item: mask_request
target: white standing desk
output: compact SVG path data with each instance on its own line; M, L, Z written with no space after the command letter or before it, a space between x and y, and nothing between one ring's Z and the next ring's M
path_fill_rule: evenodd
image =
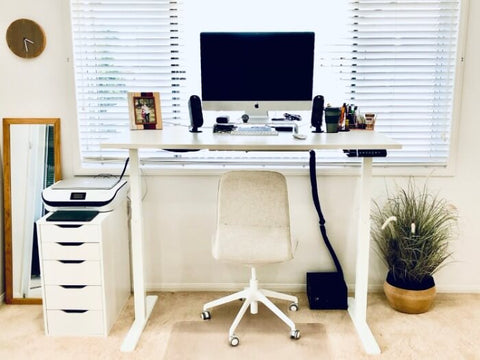
M135 130L129 131L102 144L102 148L129 149L130 163L130 183L132 244L131 249L132 255L135 319L121 347L122 352L134 350L154 306L158 296L147 296L145 287L144 264L142 198L140 166L138 149L198 149L254 151L303 151L329 149L400 149L401 145L384 135L373 131L360 130L338 133L309 133L306 140L294 139L291 133L281 133L277 136L235 136L223 134L213 134L211 129L204 129L202 133L191 133L184 127L170 127L163 130ZM380 349L366 321L370 239L370 212L371 192L372 158L362 158L361 177L356 264L355 296L348 299L348 311L367 353L372 354L380 354Z

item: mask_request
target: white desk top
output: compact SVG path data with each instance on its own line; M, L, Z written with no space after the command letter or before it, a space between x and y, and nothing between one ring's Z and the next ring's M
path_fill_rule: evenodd
M202 133L190 133L186 127L168 127L162 130L131 130L116 136L101 144L101 148L126 149L156 148L161 149L199 149L222 150L263 151L308 151L312 149L401 149L401 144L378 132L365 130L355 130L347 132L331 133L307 133L307 139L303 140L295 139L290 132L280 132L278 136L262 136L248 135L244 136L224 134L213 134L212 129L204 128Z

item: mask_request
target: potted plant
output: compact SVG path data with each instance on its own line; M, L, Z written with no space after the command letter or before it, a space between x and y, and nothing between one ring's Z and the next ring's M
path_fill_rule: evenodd
M407 313L421 313L427 311L433 302L436 292L433 274L444 264L446 259L451 255L448 245L453 236L453 230L457 220L455 209L444 200L430 193L426 185L418 190L411 180L406 189L400 189L381 206L376 202L372 211L372 223L371 236L377 247L377 252L387 266L388 272L384 286L384 290L389 302L394 309Z

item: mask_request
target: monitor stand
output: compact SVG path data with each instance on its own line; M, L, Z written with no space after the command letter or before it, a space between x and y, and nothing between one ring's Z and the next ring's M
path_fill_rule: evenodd
M257 124L265 124L269 122L269 117L264 115L251 115L253 116L249 116L248 123Z
M241 118L244 123L259 124L265 124L269 122L270 121L268 111L258 109L254 108L256 109L250 109L250 111L246 112L245 113Z

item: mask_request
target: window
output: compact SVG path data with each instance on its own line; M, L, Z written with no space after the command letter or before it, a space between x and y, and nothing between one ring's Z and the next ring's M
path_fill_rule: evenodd
M450 155L455 78L459 61L457 53L460 11L460 0L356 0L332 2L328 8L310 0L283 2L247 0L233 3L214 0L194 1L130 0L71 0L78 116L82 163L103 161L126 155L112 150L100 150L99 143L121 129L128 129L127 91L158 91L161 95L161 108L165 127L173 123L188 126L189 122L186 106L190 94L199 93L199 74L198 35L200 31L279 31L279 23L284 31L316 31L314 94L321 94L334 106L341 106L344 102L356 105L361 112L373 112L377 114L376 130L386 133L403 144L403 150L391 151L387 159L378 159L378 163L446 166ZM307 165L307 156L295 154L239 154L202 151L193 154L149 153L144 158L147 162L167 161L173 156L185 164L200 163L258 164ZM330 152L321 156L333 163L348 164L353 161L339 152ZM275 2L277 16L268 16L271 6ZM309 124L310 119L307 113L303 122Z
M164 124L184 117L181 111L185 98L184 90L185 76L182 60L181 31L181 10L179 1L165 0L143 0L139 1L117 0L71 0L72 21L80 150L82 162L97 161L119 156L119 152L100 149L99 144L120 130L129 128L127 92L160 92L161 110Z
M395 1L366 0L351 1L351 11L353 15L353 34L351 68L350 101L364 109L377 114L378 120L376 129L398 140L403 146L402 150L390 152L388 163L401 162L415 164L429 164L446 165L448 161L451 138L453 99L456 68L459 20L459 1L446 0L426 1L399 0Z

